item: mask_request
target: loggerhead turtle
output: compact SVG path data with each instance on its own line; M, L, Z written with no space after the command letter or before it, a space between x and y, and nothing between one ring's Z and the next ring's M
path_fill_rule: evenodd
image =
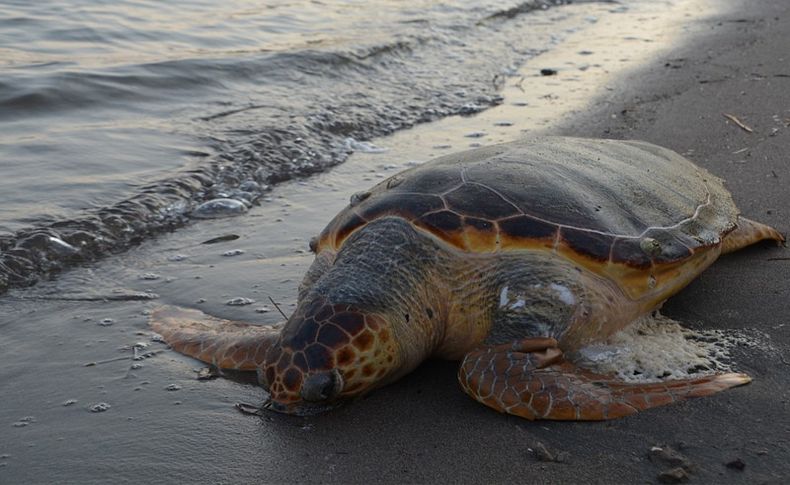
M644 142L545 137L486 147L439 158L386 179L371 190L357 194L310 245L316 256L300 287L294 314L279 328L218 320L198 311L162 306L151 315L151 326L176 350L222 369L252 370L271 395L265 407L290 414L313 414L397 380L430 356L463 360L457 377L465 393L491 408L530 419L595 420L615 418L690 397L704 396L751 381L747 374L725 373L654 383L628 383L575 366L563 356L593 342L599 342L656 308L709 266L718 256L764 239L785 240L775 229L742 217L721 180L672 151Z

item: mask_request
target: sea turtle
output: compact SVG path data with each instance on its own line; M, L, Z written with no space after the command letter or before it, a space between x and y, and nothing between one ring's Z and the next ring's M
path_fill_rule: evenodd
M290 414L313 414L401 378L430 356L462 360L457 380L467 394L491 408L530 419L599 420L619 417L689 397L704 396L751 381L745 374L721 373L688 379L634 384L578 367L564 357L590 343L603 341L639 317L655 310L721 255L764 239L785 240L775 229L742 217L721 180L670 150L644 142L552 137L538 137L444 156L391 177L370 190L353 195L350 202L310 244L316 256L299 289L297 309L280 328L219 320L194 310L162 306L151 315L151 326L176 350L222 369L254 370L271 396L265 407Z

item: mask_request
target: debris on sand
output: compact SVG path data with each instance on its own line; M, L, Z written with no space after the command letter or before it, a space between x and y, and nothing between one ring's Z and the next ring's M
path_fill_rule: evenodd
M226 305L233 306L240 306L249 305L255 303L255 300L249 298L241 297L237 297L233 298L229 299L231 300L226 301Z
M89 407L89 410L94 413L98 413L108 411L111 407L111 405L105 402L99 402Z
M681 467L677 467L662 472L657 476L659 483L672 484L686 482L689 480L688 473Z
M218 369L209 367L205 367L197 370L197 380L210 380L216 378L220 376Z
M660 483L672 484L685 482L689 480L689 476L693 471L695 467L693 463L686 457L679 452L668 446L663 445L661 446L653 446L648 453L649 460L653 463L662 466L669 466L670 468L666 469L659 473L657 478Z
M691 472L694 467L693 463L686 457L679 452L668 446L661 446L653 446L649 452L648 457L651 462L660 465L668 465L674 467L679 467Z
M734 115L727 113L722 113L724 117L728 119L734 123L740 128L749 133L753 133L753 129L746 125L741 121Z
M570 454L566 451L555 450L547 448L542 442L537 442L530 451L533 451L538 461L544 462L567 463Z

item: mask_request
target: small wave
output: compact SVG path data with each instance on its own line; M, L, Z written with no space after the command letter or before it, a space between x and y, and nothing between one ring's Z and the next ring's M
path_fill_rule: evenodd
M136 194L116 203L61 220L41 222L32 227L0 235L0 293L12 287L25 287L73 265L123 250L155 234L177 228L195 217L239 214L275 183L325 170L345 160L352 151L376 152L383 149L369 143L370 139L447 116L471 114L502 102L496 80L537 52L534 45L517 45L527 24L512 21L529 11L564 2L536 0L497 12L465 6L453 7L467 16L455 18L452 11L442 23L412 22L410 29L384 41L338 43L331 46L272 51L261 45L254 50L222 57L188 58L83 71L47 71L41 76L22 70L4 78L0 112L15 116L111 106L108 123L120 116L155 115L166 121L173 111L190 118L173 122L200 133L212 154L172 177L136 188ZM480 18L500 19L480 28ZM200 205L223 198L224 203Z

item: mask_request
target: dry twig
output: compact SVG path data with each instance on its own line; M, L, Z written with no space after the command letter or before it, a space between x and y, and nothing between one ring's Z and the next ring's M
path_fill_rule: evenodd
M734 115L727 113L723 113L723 116L728 119L734 123L739 127L745 131L749 133L753 133L753 129L746 125L742 122Z
M289 317L282 311L280 307L270 295L269 298L269 299L271 302L282 316L287 320L289 320Z

